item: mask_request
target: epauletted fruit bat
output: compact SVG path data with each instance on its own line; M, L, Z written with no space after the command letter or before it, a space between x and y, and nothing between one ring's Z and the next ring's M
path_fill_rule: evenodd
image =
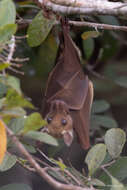
M69 146L72 143L74 130L76 132L79 142L84 149L89 148L90 144L89 139L90 111L93 98L93 87L92 83L84 73L80 64L80 60L78 52L69 34L69 30L67 22L62 22L62 27L63 41L60 42L60 53L57 60L56 66L50 74L47 83L43 105L44 105L43 114L48 123L46 127L41 131L46 131L50 134L55 137L63 137L65 144Z

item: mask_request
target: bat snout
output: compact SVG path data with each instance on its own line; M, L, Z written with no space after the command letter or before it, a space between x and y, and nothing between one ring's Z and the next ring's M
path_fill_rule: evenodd
M70 146L72 143L74 135L73 134L73 129L71 130L64 130L63 129L62 134L64 141L64 143L68 146Z
M62 137L61 132L61 128L58 124L58 126L53 124L48 124L50 125L45 126L42 132L45 132L57 138L58 138Z

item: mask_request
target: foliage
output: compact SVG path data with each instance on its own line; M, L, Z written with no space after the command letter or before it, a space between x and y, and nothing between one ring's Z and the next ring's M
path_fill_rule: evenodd
M55 25L57 19L55 15L51 14L49 18L45 17L41 10L34 4L30 1L26 1L14 3L12 0L1 0L0 3L0 118L0 171L4 172L12 168L17 162L24 167L29 168L29 165L26 160L19 155L9 152L9 148L15 148L15 145L11 142L11 138L8 137L7 150L8 150L5 154L6 146L6 139L5 124L9 127L30 153L37 153L37 141L50 145L52 149L55 152L56 145L59 150L62 147L56 139L45 133L38 131L47 123L38 111L38 109L26 95L30 88L36 91L39 83L40 73L44 73L41 79L41 88L44 88L45 84L45 78L47 78L47 74L52 67L55 60L56 54L58 47L58 32L60 31L60 27ZM87 186L93 186L98 189L122 190L126 189L127 169L127 156L121 156L126 140L126 135L124 130L120 129L116 119L113 115L112 108L114 106L118 106L126 103L127 98L125 93L127 85L127 66L121 62L122 66L117 63L106 63L114 56L118 53L118 48L120 45L111 31L102 33L97 31L82 28L71 35L76 39L80 39L81 43L79 45L82 50L83 57L82 60L82 66L89 71L91 79L93 80L95 92L95 99L92 107L91 120L91 139L93 139L95 145L92 146L83 161L88 165L88 175L78 171L74 168L64 164L64 161L56 160L52 158L46 158L49 162L54 164L56 166L50 169L46 172L55 179L63 183L69 182L74 185ZM90 18L105 23L119 25L119 20L112 16L98 16ZM8 184L0 188L0 190L21 189L28 190L32 189L28 185L22 184ZM20 18L16 22L16 12L22 15L24 21L31 20L26 32L26 30L20 28ZM29 56L30 58L29 64L22 65L16 61L19 60L19 55L23 61L22 57ZM13 40L24 35L27 35L27 40L19 43ZM96 71L102 73L98 76L93 65L93 59L98 66L98 63L101 69ZM21 67L21 71L25 72L26 76L21 77L18 73L17 69ZM10 68L14 73L9 73ZM38 97L36 101L41 101ZM86 62L90 61L91 65ZM22 82L22 88L21 87L21 80ZM26 89L24 92L21 90Z

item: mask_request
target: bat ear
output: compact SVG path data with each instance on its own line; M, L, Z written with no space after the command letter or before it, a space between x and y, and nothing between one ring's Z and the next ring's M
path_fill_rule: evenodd
M69 131L64 131L63 134L64 143L68 146L70 146L73 140L74 135L73 134L73 130L67 130Z

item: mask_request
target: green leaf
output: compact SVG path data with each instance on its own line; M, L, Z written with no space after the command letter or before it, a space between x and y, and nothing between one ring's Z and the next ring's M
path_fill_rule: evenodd
M0 82L0 98L1 98L5 95L7 90L7 86L4 84Z
M9 67L10 65L10 63L0 63L0 71L1 71Z
M119 21L118 20L115 16L111 16L105 15L107 16L100 15L102 16L98 16L101 22L107 24L115 25L119 25Z
M110 57L111 59L113 55L115 55L118 50L118 46L119 48L118 44L119 44L118 40L115 39L109 32L110 31L105 31L101 42L102 44L103 49L101 57L101 61L105 61L110 59ZM110 85L112 84L108 83L110 87ZM106 83L107 85L107 80ZM106 85L105 88L107 87ZM113 73L112 74L113 76Z
M126 135L124 131L122 129L118 128L115 129L115 128L108 130L105 135L105 143L107 147L109 154L113 157L111 158L115 158L119 157L119 156L121 153L126 140Z
M102 164L103 165L104 165L112 161L112 158L108 152L106 152L106 155L104 160Z
M35 17L32 21L32 23L30 24L27 32L28 36L27 40L29 45L32 47L38 46L39 45L45 40L54 24L55 20L55 18L49 19L45 18L43 15L42 11L40 11Z
M16 134L20 132L24 127L25 119L24 117L19 117L21 118L15 118L11 120L9 124L9 128Z
M92 115L91 120L91 125L96 128L97 126L97 128L101 126L103 126L107 128L114 128L118 127L118 125L116 121L112 118L109 116L96 115Z
M6 97L5 103L7 104L8 108L16 107L20 106L23 107L34 108L34 107L31 102L30 102L22 96L18 94L15 90L11 89L9 89Z
M104 112L110 108L110 104L106 101L104 100L97 100L93 102L92 109L92 113L100 113Z
M55 160L56 159L52 159L52 161L56 163L60 168L63 172L64 170L64 169L68 168L67 167L63 162Z
M0 190L32 190L31 187L26 184L16 183L12 184L5 185L1 187L0 186Z
M84 184L85 186L86 184L86 180L88 182L86 179L86 178L83 173L82 173L77 170L72 166L71 169L69 166L67 169L72 175L76 177L76 179L83 182Z
M123 184L118 181L117 179L112 176L111 175L112 187L111 185L111 190L126 190Z
M86 56L87 61L91 56L94 50L94 40L90 38L88 38L88 39L84 41L84 39L82 43L83 43L83 49Z
M0 101L0 109L3 107L5 98L1 98Z
M7 25L6 25L2 27L0 27L0 44L3 44L10 40L13 34L15 34L15 33L17 29L17 25L15 24L9 24Z
M2 81L2 82L6 80L6 76L3 76L3 74L0 74L0 81Z
M111 165L107 169L111 175L118 179L120 181L122 181L127 178L127 157L120 157L120 158L116 160L116 162ZM110 180L109 175L108 177L106 173L101 173L101 176L98 178L101 180L106 184L109 183Z
M15 108L6 109L2 110L1 113L2 116L9 116L14 117L18 117L26 115L26 113L24 109L20 107L13 107Z
M53 69L53 64L55 61L57 53L58 48L58 44L57 44L54 36L50 33L46 39L41 45L38 50L38 56L36 58L36 64L35 64L37 75L38 76L42 77L43 75L43 81L47 80L48 73ZM44 63L46 64L41 64L43 59L43 63Z
M24 133L28 133L26 132L33 130L31 131L36 130L37 130L41 128L42 127L48 123L46 121L42 119L41 115L39 113L35 112L36 113L33 113L26 118L24 127L23 132Z
M84 32L81 36L82 39L85 40L91 38L97 38L100 34L100 32L96 31L86 31L88 32Z
M65 145L63 139L57 139L59 146L57 146L53 148L52 147L52 146L48 148L48 155L49 157L53 157L65 147Z
M64 178L63 177L60 172L54 170L54 171L50 169L47 171L47 173L58 181L63 182L61 183L66 183L66 179Z
M98 144L94 146L89 150L89 152L87 154L85 161L88 165L89 170L89 174L90 176L94 174L94 173L99 167L103 161L106 155L106 145L104 144Z
M17 159L16 156L12 155L8 153L6 153L6 154L2 163L1 165L0 163L0 170L1 172L6 171L13 167L16 163Z
M7 84L15 90L20 94L21 94L20 81L17 77L12 76L8 75L7 78Z
M1 0L0 3L0 27L8 24L14 24L15 22L16 17L16 13L15 6L12 0Z
M23 144L26 149L28 152L33 154L36 153L36 148L33 146L27 144Z
M121 77L117 77L115 80L115 84L116 83L121 86L127 88L127 77L125 76L119 76Z
M36 131L29 131L28 133L23 136L25 136L38 141L44 142L44 143L56 146L58 146L58 144L57 140L53 137L49 135L46 133L44 133Z

